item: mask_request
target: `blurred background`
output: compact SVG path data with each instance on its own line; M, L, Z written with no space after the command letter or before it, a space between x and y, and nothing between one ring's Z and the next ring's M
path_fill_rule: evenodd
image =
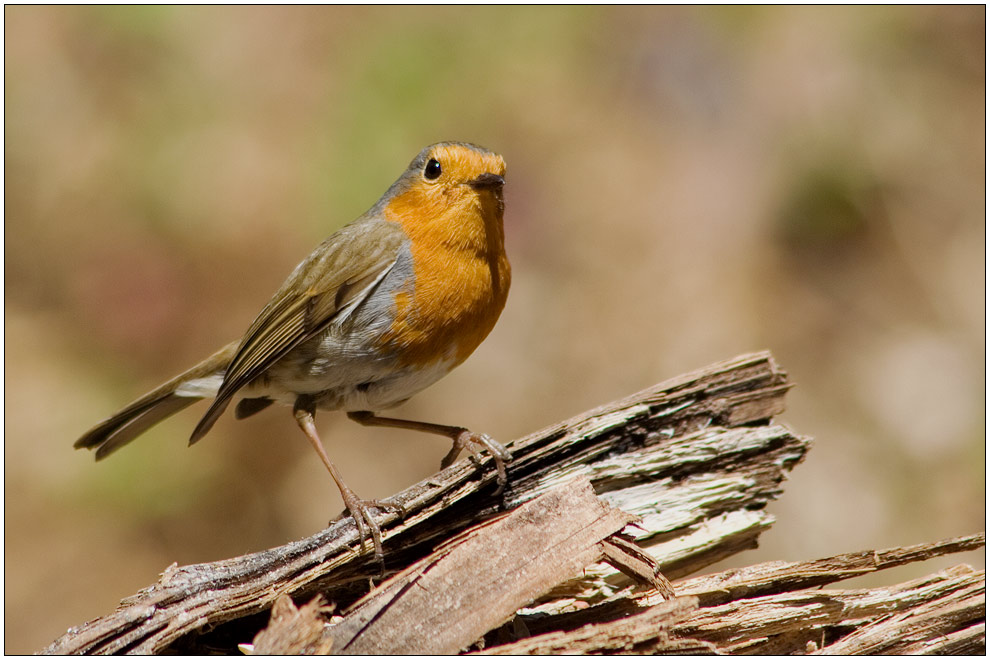
M752 350L769 348L795 384L781 420L816 442L772 508L779 522L735 563L816 558L841 552L923 542L985 530L985 7L781 8L433 8L7 7L5 16L5 444L5 650L8 654L36 651L72 626L108 612L172 563L204 562L255 551L315 533L343 508L332 482L285 409L271 409L244 423L225 415L204 442L187 449L187 438L206 405L185 410L103 464L71 446L95 422L240 335L294 265L326 236L368 208L423 146L442 139L473 141L502 153L508 163L506 228L514 278L508 305L492 335L461 368L396 411L410 418L466 425L505 441L678 374ZM386 497L434 473L448 441L405 431L362 428L339 414L322 414L317 425L350 486L365 498ZM961 561L983 566L982 552L881 574L875 583L909 579Z

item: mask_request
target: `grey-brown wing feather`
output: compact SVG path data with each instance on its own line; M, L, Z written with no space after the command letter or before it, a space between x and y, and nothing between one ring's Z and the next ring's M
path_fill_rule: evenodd
M190 444L196 442L208 431L223 412L236 392L253 381L292 349L315 336L341 315L360 303L395 264L405 237L399 225L382 220L363 220L348 225L325 241L290 276L249 328L227 370L216 398L192 433Z

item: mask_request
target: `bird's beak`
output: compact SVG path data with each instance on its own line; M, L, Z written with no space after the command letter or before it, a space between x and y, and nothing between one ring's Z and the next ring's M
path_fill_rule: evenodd
M476 178L468 182L468 185L477 190L500 188L506 183L503 177L492 173L483 173Z

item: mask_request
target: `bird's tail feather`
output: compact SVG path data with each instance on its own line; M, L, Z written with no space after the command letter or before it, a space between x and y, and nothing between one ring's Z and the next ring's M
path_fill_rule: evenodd
M222 380L222 375L237 349L239 342L233 342L192 368L143 396L90 429L75 442L74 448L96 449L96 459L100 460L131 441L155 424L209 395L206 387L194 385L215 379L217 388Z

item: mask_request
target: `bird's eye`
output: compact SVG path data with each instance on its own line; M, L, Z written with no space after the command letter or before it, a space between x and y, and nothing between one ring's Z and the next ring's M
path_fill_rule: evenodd
M440 176L442 169L439 161L432 157L427 163L424 170L424 175L427 180L435 180Z

